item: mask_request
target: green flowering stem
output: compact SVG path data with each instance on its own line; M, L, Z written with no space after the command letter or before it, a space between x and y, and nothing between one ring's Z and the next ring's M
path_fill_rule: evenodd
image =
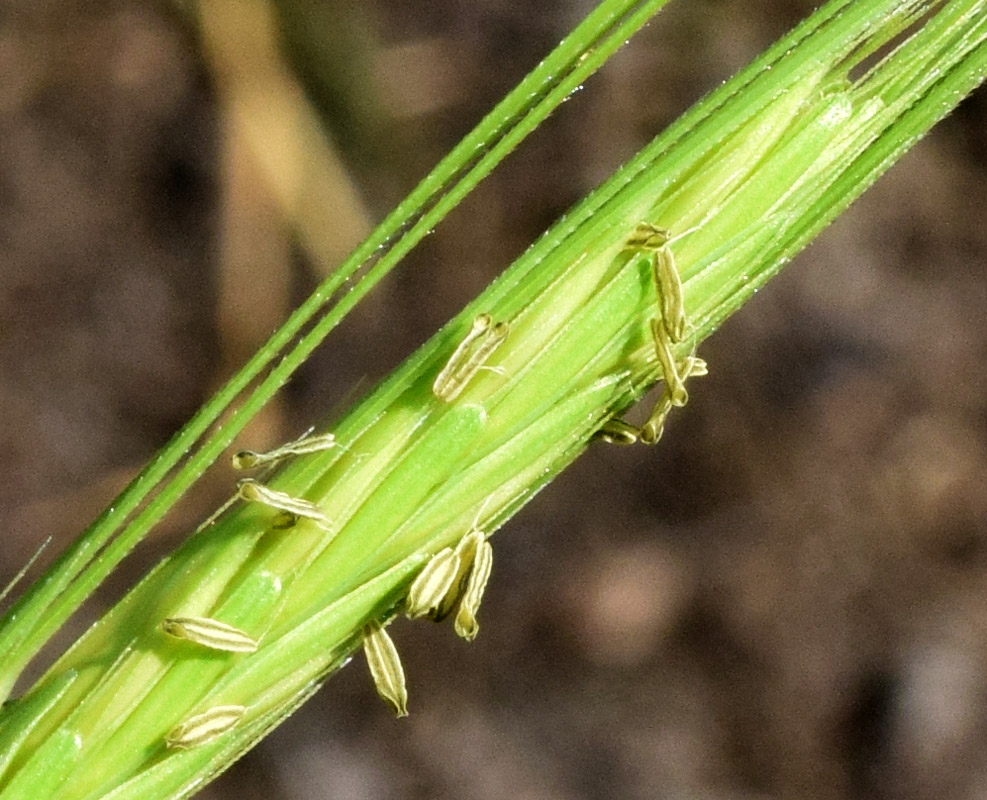
M262 481L270 488L316 504L329 523L302 517L289 527L276 507L239 501L165 560L64 655L25 697L8 707L0 720L0 800L57 796L66 800L182 797L223 768L296 707L359 646L367 623L389 620L400 608L410 582L430 556L476 528L491 533L585 449L600 426L632 405L663 374L650 328L659 306L652 275L653 253L626 244L642 221L672 230L671 249L683 281L687 334L671 356L678 363L987 75L987 0L833 0L721 89L699 104L562 220L483 293L335 427L336 447L292 458ZM432 384L481 313L510 327L505 340L476 370L463 368L455 399L438 398ZM226 652L164 634L161 623L175 617L213 619L259 643L256 652ZM214 708L228 730L186 735L188 720L208 719ZM910 27L913 33L874 65L861 64Z
M6 698L23 669L64 622L230 444L237 435L353 307L509 153L669 0L602 0L595 10L472 131L372 233L284 324L255 356L199 411L29 591L25 593L0 622L0 698ZM263 380L233 409L234 401L261 375ZM221 426L210 432L210 428L229 411Z

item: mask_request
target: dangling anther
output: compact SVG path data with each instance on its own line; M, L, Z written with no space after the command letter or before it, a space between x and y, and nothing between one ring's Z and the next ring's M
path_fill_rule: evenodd
M476 618L492 568L492 547L480 531L479 536L473 544L474 554L467 582L461 596L454 624L454 630L459 636L469 642L475 639L480 628Z
M640 430L640 440L645 444L652 445L657 443L661 437L667 417L674 405L667 383L663 388L662 392L649 417ZM677 372L683 380L689 377L708 375L707 363L702 359L694 356L689 356L677 365Z
M371 622L364 630L363 647L369 670L379 696L391 706L397 717L408 716L407 704L408 696L405 676L397 650L391 638L378 622Z
M606 421L595 433L595 437L609 444L627 446L635 444L638 440L640 432L636 427L622 420L614 418Z
M449 546L434 555L426 564L411 585L405 603L405 613L409 618L434 617L459 575L461 562L459 554Z
M659 299L661 316L669 337L674 344L684 340L686 325L682 285L670 244L672 240L669 230L642 221L637 226L625 245L626 248L650 252L653 282Z
M670 246L666 245L655 251L652 260L652 272L656 289L660 299L662 320L672 342L678 343L684 340L686 325L682 284Z
M663 433L666 420L673 406L666 387L664 387L662 392L648 419L641 428L641 440L644 444L653 445L659 441Z
M662 371L663 380L672 405L680 407L685 405L688 400L688 393L685 388L683 376L679 373L669 336L661 320L652 317L650 324L655 344L655 349Z
M267 452L258 452L250 450L242 450L232 456L232 464L233 468L240 471L247 470L274 463L290 457L328 450L337 445L335 435L331 433L311 436L305 436Z
M330 527L330 520L316 504L304 499L294 497L284 492L272 489L250 478L240 479L237 485L238 495L243 499L250 502L255 502L298 517L313 520L325 528Z

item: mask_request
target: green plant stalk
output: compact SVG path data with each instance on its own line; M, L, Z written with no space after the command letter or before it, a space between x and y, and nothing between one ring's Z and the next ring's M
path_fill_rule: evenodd
M172 507L361 298L559 104L602 65L629 38L669 1L665 0L602 0L597 8L478 125L372 233L288 320L243 368L189 422L0 621L0 698L6 698L26 664L125 556ZM231 412L235 399L262 375L259 385ZM208 431L228 411L221 427Z
M289 530L274 529L274 510L240 502L165 560L76 644L25 697L6 709L0 719L0 800L58 795L67 800L181 797L221 770L307 697L359 644L367 621L388 619L398 610L409 582L428 557L476 527L491 533L579 454L605 421L629 408L661 374L648 325L658 312L649 256L625 245L639 221L655 223L679 234L671 246L682 278L689 333L675 354L682 359L987 75L987 0L831 2L746 70L696 107L573 211L335 427L338 448L293 459L264 481L273 488L316 502L332 522L327 529L305 520ZM437 399L431 383L480 311L511 324L508 338L453 402ZM221 653L169 638L158 628L164 617L205 615L244 630L261 643L255 653ZM178 724L215 706L242 705L245 715L231 730L188 750L167 749L164 738ZM918 20L923 24L882 60L851 81L851 69Z

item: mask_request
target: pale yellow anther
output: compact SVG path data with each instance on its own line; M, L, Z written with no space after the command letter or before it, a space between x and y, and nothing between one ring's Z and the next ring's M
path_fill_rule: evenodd
M681 374L686 377L699 377L708 375L708 365L704 360L695 356L689 356L684 360L680 366Z
M243 450L236 453L232 458L232 467L237 470L248 470L274 463L290 457L328 450L333 448L337 445L334 433L305 436L267 452L258 452L250 450Z
M643 443L650 445L656 444L660 439L663 433L666 420L673 406L671 399L667 391L667 387L663 387L663 391L652 411L648 419L641 428L640 438Z
M660 301L662 322L672 343L680 343L685 336L686 324L682 283L675 263L671 248L666 245L655 252L652 261L652 271L655 285Z
M455 549L456 554L459 560L459 569L450 587L442 601L430 618L437 622L442 621L458 607L474 567L475 558L479 544L485 540L484 534L480 531L474 529L469 532L460 540Z
M626 249L654 251L667 245L670 238L670 232L666 229L657 226L647 222L640 222L624 244Z
M672 238L668 230L643 221L636 228L625 244L626 248L650 252L653 282L659 303L659 316L650 319L650 328L664 383L663 390L648 419L639 431L618 420L606 423L597 434L606 441L631 444L638 439L647 444L654 444L660 439L671 408L683 406L689 401L685 381L688 377L707 374L706 362L692 355L680 360L676 359L675 346L684 342L688 325L685 313L683 287L671 246Z
M458 635L470 642L475 638L479 628L476 617L491 570L493 552L482 531L473 529L462 538L454 550L446 548L435 555L412 584L406 603L406 612L409 617L428 617L437 623L456 611L454 629Z
M329 527L330 521L323 511L315 504L307 500L295 497L284 492L272 489L251 478L246 478L239 481L237 485L237 491L239 496L246 501L258 503L295 516L312 520L318 523L325 528ZM278 521L283 528L285 520L283 516Z
M670 387L666 384L648 419L640 429L640 440L644 443L650 445L656 444L661 438L668 415L674 406L679 404L673 402ZM688 356L677 364L677 373L682 379L707 375L708 371L707 364L703 359L693 356Z
M161 629L170 636L197 644L210 649L232 652L252 652L258 649L258 642L247 633L235 627L211 618L197 617L176 617L165 619L161 624Z
M485 539L477 543L471 571L460 601L459 609L455 618L454 629L458 635L468 641L473 641L480 629L476 618L491 571L493 554L491 545Z
M191 717L174 728L166 735L165 740L167 746L172 749L190 749L212 741L235 726L245 713L245 707L237 705L225 705L214 707L200 714Z
M407 706L408 696L405 676L397 650L392 640L380 623L372 622L366 626L364 632L363 647L369 670L379 696L389 704L398 717L408 716Z
M490 315L483 313L475 318L471 329L457 347L433 382L433 393L440 399L446 402L455 400L492 354L503 342L509 331L509 325L505 322L493 323Z
M435 615L458 577L460 570L460 556L451 548L447 547L435 554L424 567L410 587L405 605L405 614L412 619Z
M688 395L682 375L680 375L673 351L670 339L660 319L653 318L650 323L655 345L656 353L661 366L663 379L672 405L682 407L688 402Z
M621 445L626 446L635 444L638 440L640 432L636 427L620 419L610 419L602 425L596 434L596 437L609 444Z

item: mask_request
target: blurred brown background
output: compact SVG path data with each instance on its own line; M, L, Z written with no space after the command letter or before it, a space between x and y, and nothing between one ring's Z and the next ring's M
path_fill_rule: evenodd
M445 626L399 624L393 629L410 679L412 716L397 722L376 698L360 659L200 797L478 800L701 798L987 798L987 329L987 95L982 90L957 111L701 350L711 369L656 449L595 447L497 536L495 566L477 642L467 647ZM591 3L225 0L170 5L120 0L0 0L0 586L51 533L50 561L342 255L589 10ZM527 142L351 318L250 433L245 444L260 447L294 436L374 383L478 291L554 219L692 103L813 9L808 0L687 0L673 4ZM218 469L163 529L131 558L63 644L230 492L230 476Z

